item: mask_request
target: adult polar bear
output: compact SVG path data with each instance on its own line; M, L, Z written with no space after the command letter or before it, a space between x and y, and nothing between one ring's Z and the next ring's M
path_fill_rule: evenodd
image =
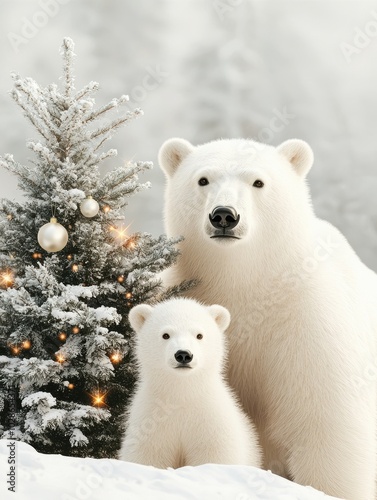
M217 303L230 309L233 321L229 330L229 379L258 428L265 454L265 466L290 477L296 482L313 486L331 495L354 500L371 500L375 498L376 459L376 378L377 276L362 264L345 239L332 225L315 217L305 178L313 163L313 153L308 144L300 140L288 140L276 148L245 140L219 140L196 147L182 139L169 139L161 148L158 160L167 177L165 204L166 229L169 236L183 235L182 254L176 266L163 275L166 284L175 284L185 279L197 278L201 283L187 294L208 304Z

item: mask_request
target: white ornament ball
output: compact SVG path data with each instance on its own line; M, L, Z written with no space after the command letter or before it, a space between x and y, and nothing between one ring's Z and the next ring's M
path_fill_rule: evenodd
M50 218L50 222L41 227L38 232L38 242L41 247L48 252L57 252L63 249L66 245L68 241L68 232L62 225L58 223L56 218Z
M83 215L88 218L91 218L97 215L99 211L99 205L97 201L95 200L90 196L88 196L80 205L80 210L82 214Z

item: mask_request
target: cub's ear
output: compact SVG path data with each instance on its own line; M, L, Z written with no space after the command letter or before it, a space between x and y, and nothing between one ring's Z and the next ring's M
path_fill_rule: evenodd
M138 334L140 330L148 317L149 317L153 310L152 306L145 304L139 304L131 309L129 313L129 321L133 330Z
M314 157L313 152L311 148L305 141L297 139L292 139L284 142L279 146L277 148L278 153L285 157L290 163L299 176L305 177L308 173L313 165Z
M172 177L176 171L178 167L187 155L194 150L194 146L188 141L184 139L176 138L172 138L164 142L159 151L158 159L160 167L165 173L168 177Z
M219 305L212 305L207 308L214 319L218 326L220 330L224 332L228 327L230 323L230 319L231 319L229 311L224 307Z

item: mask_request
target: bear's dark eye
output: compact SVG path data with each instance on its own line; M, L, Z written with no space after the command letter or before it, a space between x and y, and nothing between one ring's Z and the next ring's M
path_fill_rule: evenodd
M197 335L197 339L199 339L199 340L203 339L203 335L200 333L198 334Z
M198 183L200 186L204 186L209 184L209 182L207 178L203 177L199 179Z
M254 187L261 188L265 185L264 184L261 180L256 180L253 185Z
M170 338L170 335L166 333L165 332L162 336L162 338L166 340Z

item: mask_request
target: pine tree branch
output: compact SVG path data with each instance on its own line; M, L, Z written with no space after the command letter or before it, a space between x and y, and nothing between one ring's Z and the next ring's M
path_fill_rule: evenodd
M35 81L30 78L21 79L18 75L13 74L15 89L11 93L14 100L20 105L22 104L24 111L30 116L37 116L44 127L47 127L47 130L51 131L53 135L58 136L59 134L59 130L51 119L47 109L46 98L42 90ZM23 98L22 95L26 96L26 102Z
M76 101L76 102L80 100L84 97L93 92L97 91L99 89L99 85L97 82L93 82L93 81L88 84L82 89L74 96L74 101Z
M144 113L138 108L133 111L128 111L124 117L119 118L92 132L89 136L90 139L94 139L104 134L111 133L127 122L140 116ZM108 136L105 140L110 138L112 136ZM99 148L97 146L94 151L95 151Z
M119 99L115 98L106 105L105 105L97 110L94 111L87 116L84 120L85 123L88 123L99 118L101 116L105 114L109 111L114 109L129 101L129 97L126 95L122 95Z
M23 110L25 115L36 129L42 136L46 141L49 141L49 137L48 130L44 128L41 122L34 115L30 113L30 109L25 105L21 98L20 94L16 91L12 91L11 94L12 97L15 101L21 108Z
M64 89L65 93L65 97L69 100L71 99L74 88L73 63L73 57L75 56L74 51L74 44L71 38L66 37L63 41L61 52L63 56L63 70L65 81L65 87Z

